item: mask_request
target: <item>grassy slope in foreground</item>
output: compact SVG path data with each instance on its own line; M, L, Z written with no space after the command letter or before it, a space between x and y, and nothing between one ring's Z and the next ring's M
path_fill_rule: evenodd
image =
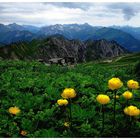
M106 61L102 61L98 62L102 65L105 65L111 67L118 67L116 66L121 67L126 66L131 65L129 66L137 64L140 60L140 52L138 53L126 54L126 55L114 58L110 61L109 59L110 63L107 63Z
M108 94L112 100L106 107L105 118L105 130L101 134L101 117L99 111L100 107L101 107L99 103L97 103L96 98L99 93L104 93L108 88L107 83L110 78L115 77L119 77L123 81L124 85L119 91L117 95L122 95L123 92L126 91L126 82L130 79L134 79L139 81L133 72L135 64L134 60L131 66L127 63L130 61L125 62L126 65L125 68L122 61L109 63L99 64L94 62L88 63L79 64L74 67L64 67L52 65L53 66L46 66L38 62L32 61L6 61L2 60L0 63L0 91L1 95L0 126L0 137L23 137L20 133L19 129L24 130L28 133L25 137L94 137L140 137L140 122L137 120L136 125L132 126L130 131L128 120L124 119L123 111L124 107L117 103L116 124L116 128L112 130L113 94L109 93ZM61 94L64 88L71 87L75 89L77 93L77 97L73 99L72 110L72 116L73 126L71 132L67 131L63 124L66 120L65 114L56 103L57 100L61 98ZM11 115L8 111L9 107L13 107L11 106L16 106L20 108L21 112L17 117ZM140 108L139 100L138 102L132 99L128 102ZM127 102L121 97L119 100L123 105ZM135 92L137 92L139 96L139 90Z

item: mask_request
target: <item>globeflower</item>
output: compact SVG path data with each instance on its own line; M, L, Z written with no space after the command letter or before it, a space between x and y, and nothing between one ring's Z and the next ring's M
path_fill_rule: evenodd
M62 97L67 99L76 97L76 93L74 89L70 88L65 88L67 89L64 89L63 93L61 95Z
M109 103L110 99L109 96L102 94L101 94L97 96L96 100L101 104L105 104Z
M15 106L16 107L10 107L9 109L9 113L13 114L14 115L18 115L16 114L20 113L21 110L19 108Z
M129 98L130 100L133 96L132 92L128 91L126 91L123 93L123 97L128 100Z
M129 80L127 83L128 88L133 89L138 89L139 87L139 83L138 82L133 80Z
M23 130L20 132L21 135L26 136L27 135L27 131Z
M119 99L119 95L115 95L117 96L114 96L114 98Z
M109 103L110 99L109 96L103 94L99 94L96 98L97 101L101 104L102 104L102 132L104 129L104 124L105 120L104 122L105 118L104 115L105 111L104 110L104 104L105 104Z
M60 99L56 101L58 102L56 103L60 106L66 105L65 106L68 104L68 101L65 99Z
M65 127L69 127L70 125L70 123L69 122L65 122L64 125Z
M118 78L113 78L108 81L108 85L109 89L113 90L121 88L123 85L122 81Z
M129 106L124 109L124 113L127 115L132 116L136 116L140 115L140 110L135 106L131 106L133 105Z

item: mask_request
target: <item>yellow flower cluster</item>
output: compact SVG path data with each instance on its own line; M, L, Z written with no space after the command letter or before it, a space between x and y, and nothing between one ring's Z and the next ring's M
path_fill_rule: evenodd
M139 87L139 83L138 82L133 80L129 80L127 83L128 88L133 89L138 89Z
M16 107L10 107L9 109L9 113L13 114L14 115L18 115L16 114L20 113L21 110L19 108L15 106Z
M63 93L61 95L62 97L67 99L76 97L76 93L74 89L70 88L65 88L67 89L64 89Z
M108 85L109 89L113 90L121 88L123 85L122 81L118 78L113 78L108 81Z
M126 91L123 93L123 97L128 100L129 98L130 100L133 96L132 92L128 91Z
M70 88L66 88L66 90L65 88L61 95L64 99L61 99L57 100L57 104L60 106L66 105L65 106L68 104L68 100L66 99L70 99L76 97L76 93L74 89Z
M96 100L101 104L105 104L109 103L110 99L109 96L102 94L101 94L97 96Z
M66 105L65 106L68 104L68 101L65 99L60 99L56 101L58 102L56 103L60 106Z
M140 110L135 106L131 106L133 105L130 106L125 108L124 111L125 114L131 116L136 116L140 115Z

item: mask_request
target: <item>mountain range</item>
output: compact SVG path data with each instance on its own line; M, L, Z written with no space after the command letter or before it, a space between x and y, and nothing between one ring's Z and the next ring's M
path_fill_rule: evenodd
M92 60L111 58L116 57L129 52L115 41L108 41L104 39L100 40L89 40L85 41L75 40L70 40L66 38L61 35L54 35L48 37L44 39L35 39L29 42L26 41L22 42L18 42L7 45L3 47L0 47L0 57L4 59L9 59L36 60L41 59L47 63L49 59L54 58L73 57L78 61L76 62L94 61Z
M132 35L133 36L137 39L140 40L140 27L136 27L124 26L112 26L112 28L121 30Z
M102 40L104 39L108 41L115 41L121 46L130 51L135 52L140 51L140 28L138 27L132 27L126 26L122 27L116 26L106 27L96 26L92 26L87 23L83 24L62 24L64 25L59 24L47 26L39 27L28 25L19 25L15 23L7 25L0 24L0 46L6 45L10 45L12 43L25 41L29 41L29 42L36 39L44 39L47 37L54 35L61 35L68 39L69 40L75 40L84 41L84 42L88 40Z

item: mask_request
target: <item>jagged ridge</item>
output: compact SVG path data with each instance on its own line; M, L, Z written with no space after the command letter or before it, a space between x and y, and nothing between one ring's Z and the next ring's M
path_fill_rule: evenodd
M80 62L87 61L91 61L97 59L108 58L112 58L123 54L128 52L127 50L122 47L117 43L114 41L108 41L104 39L102 40L98 40L94 41L92 40L88 40L84 42L79 40L70 40L59 35L55 36L51 36L47 38L38 40L33 40L30 42L24 42L14 43L10 45L5 46L0 48L0 57L4 58L5 59L28 59L32 60L37 59L42 59L47 62L49 59L54 58L70 56L76 58L77 61Z

